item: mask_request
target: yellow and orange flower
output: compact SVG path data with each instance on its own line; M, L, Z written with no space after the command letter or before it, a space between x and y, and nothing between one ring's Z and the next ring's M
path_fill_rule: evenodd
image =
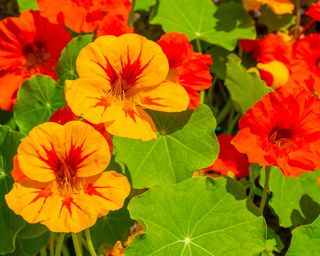
M106 129L110 134L144 140L149 140L156 137L156 128L152 119L144 110L145 108L158 111L177 112L186 110L189 103L189 97L186 91L180 84L172 82L165 82L169 69L168 60L158 44L139 35L133 34L126 34L119 37L111 36L101 36L84 48L80 53L76 63L79 79L71 81L66 81L66 97L68 104L76 115L81 116L94 124L105 123Z
M97 218L105 215L111 210L116 210L122 207L125 199L130 191L130 186L126 177L113 171L103 172L110 161L110 153L108 144L104 137L90 125L80 121L72 121L62 125L51 122L44 123L34 128L20 144L14 160L14 170L12 174L15 181L12 189L5 197L8 205L16 214L20 215L29 223L41 223L47 226L52 232L79 232L95 224Z
M283 14L292 13L294 9L294 4L289 0L243 0L243 4L245 9L250 11L251 10L256 10L258 9L264 4L268 5L273 11L275 13L280 15Z

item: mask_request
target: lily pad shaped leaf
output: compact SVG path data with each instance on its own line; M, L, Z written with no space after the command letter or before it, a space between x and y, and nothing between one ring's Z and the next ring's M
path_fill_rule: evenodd
M231 2L218 5L217 7L212 0L160 0L157 13L151 21L154 24L161 24L165 32L178 32L186 34L189 40L198 39L220 46L232 51L235 47L238 39L255 39L256 35L254 24L252 19L248 13L243 8L242 3L235 3Z
M263 217L258 217L254 215L247 209L244 191L239 183L230 178L213 179L208 177L197 177L189 179L177 184L155 186L143 194L132 199L128 207L131 217L141 222L145 229L145 234L135 237L132 243L125 251L125 256L141 255L148 256L222 256L230 255L249 256L263 251L266 247L266 226ZM237 195L238 200L233 196Z
M148 112L156 124L158 131L158 135L156 139L147 142L124 138L114 137L113 141L115 146L116 154L116 161L124 163L128 168L131 175L133 187L138 188L149 187L156 184L166 184L175 183L191 177L195 171L210 166L217 157L219 150L219 146L214 132L216 125L215 119L209 107L205 105L200 105L197 110L178 113Z

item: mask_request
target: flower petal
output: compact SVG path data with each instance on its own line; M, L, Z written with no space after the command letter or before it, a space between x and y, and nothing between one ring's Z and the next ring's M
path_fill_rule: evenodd
M169 82L165 82L156 87L141 92L141 106L150 109L159 111L172 112L178 112L186 110L190 100L188 95L185 89L180 85L175 83Z

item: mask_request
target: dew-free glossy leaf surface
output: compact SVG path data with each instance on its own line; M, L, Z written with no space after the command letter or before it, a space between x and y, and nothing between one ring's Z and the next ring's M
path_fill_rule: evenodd
M242 113L244 113L265 95L272 91L265 83L254 74L248 73L246 69L241 64L241 59L231 53L228 57L226 76L225 84L229 91L233 101Z
M252 20L250 16L243 8L241 3L227 3L217 6L210 0L160 0L157 13L151 21L153 23L161 24L165 32L178 32L186 34L190 40L196 39L200 39L213 44L218 45L232 51L235 48L237 40L241 38L254 39L256 35Z
M20 230L24 227L25 223L22 218L14 214L7 206L4 196L6 194L9 192L12 186L13 182L11 175L10 176L13 166L12 160L16 152L17 148L20 142L23 137L23 134L16 132L10 130L9 127L0 126L0 238L0 254L5 254L14 251L15 247L15 242L17 234Z
M155 186L143 194L132 199L128 207L131 217L143 223L146 229L145 234L135 237L132 243L125 252L126 256L140 255L149 256L166 256L171 255L192 256L224 256L228 255L249 256L262 251L266 248L266 226L263 218L255 216L247 210L244 192L240 184L229 178L222 178L216 179L201 177L186 180L178 184ZM233 194L237 194L238 201Z
M37 75L32 77L24 82L21 88L19 89L14 109L14 117L17 124L21 132L26 133L31 130L35 126L44 122L48 121L51 116L59 107L63 107L65 103L63 97L63 88L59 87L56 82L49 77L41 75Z
M138 188L150 187L155 184L162 184L175 183L191 177L195 171L209 166L216 158L218 154L219 148L217 140L214 131L216 123L212 113L208 106L204 105L200 105L198 109L194 111L187 111L179 113L171 113L149 112L153 119L158 129L159 134L156 139L146 142L126 138L114 137L114 142L116 153L116 161L126 164L131 175L133 187Z

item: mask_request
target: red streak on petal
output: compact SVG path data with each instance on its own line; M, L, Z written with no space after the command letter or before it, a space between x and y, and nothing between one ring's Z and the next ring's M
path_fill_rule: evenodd
M132 108L128 107L124 107L123 110L125 113L127 118L128 115L136 124L136 120L135 115L137 115L137 114Z
M66 207L70 215L71 217L72 215L72 208L71 210L72 205L73 205L79 209L80 210L82 210L80 206L73 201L73 198L69 197L71 198L64 199L62 202L62 204L59 215L60 216L62 211L64 207Z
M42 148L45 152L46 154L46 158L40 155L38 150L36 153L38 154L38 158L49 166L54 172L58 172L61 168L61 163L52 143L50 143L51 147L51 149L48 149L44 146L42 146Z
M29 204L35 203L36 202L40 199L42 198L44 199L38 213L40 213L43 208L43 206L45 203L48 197L50 197L52 195L52 191L47 187L45 188L39 188L40 190L33 193L37 193L37 194L34 198Z
M162 107L166 107L166 105L161 104L154 101L160 100L164 99L159 97L152 98L149 96L147 96L143 98L142 103L143 104L157 106Z
M110 199L101 194L97 189L104 189L113 188L110 186L95 186L92 184L88 184L88 186L86 188L85 193L86 193L91 196L93 195L98 196L108 201L110 201Z

